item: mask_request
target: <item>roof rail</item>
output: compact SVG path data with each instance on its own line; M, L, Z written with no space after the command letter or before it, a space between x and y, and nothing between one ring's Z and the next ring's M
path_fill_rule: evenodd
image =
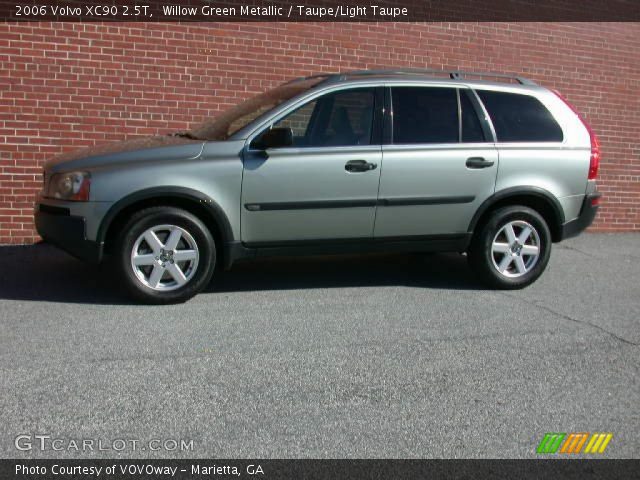
M337 77L343 79L350 76L385 75L401 75L424 74L447 74L451 79L458 80L471 76L490 77L511 79L516 80L519 84L532 86L537 84L531 80L520 76L488 72L472 72L453 70L425 69L417 68L407 68L405 69L393 69L371 70L359 70L343 72L338 74L328 75L331 77Z
M308 76L297 77L290 80L284 83L284 85L286 85L298 82L319 78L332 78L340 75L342 74L334 73L319 73L321 74L316 74Z

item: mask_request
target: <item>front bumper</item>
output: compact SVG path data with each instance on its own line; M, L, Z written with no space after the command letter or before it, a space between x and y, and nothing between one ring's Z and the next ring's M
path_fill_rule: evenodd
M595 192L590 194L586 195L579 215L577 218L562 225L561 240L574 237L578 235L591 225L597 213L599 206L599 204L594 205L592 201L600 198L602 194Z
M103 249L102 244L97 242L86 239L86 233L85 218L71 215L69 209L65 208L41 204L37 204L34 215L36 228L39 234L45 241L54 245L81 260L93 263L97 263L101 262Z

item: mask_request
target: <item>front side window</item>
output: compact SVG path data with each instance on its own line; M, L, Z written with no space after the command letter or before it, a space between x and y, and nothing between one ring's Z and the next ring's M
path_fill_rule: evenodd
M305 104L275 123L273 127L292 128L294 147L320 147L370 145L372 138L372 131L375 96L375 90L371 88L353 89L330 93Z
M392 89L393 121L393 144L415 144L458 143L460 131L458 112L458 101L456 88L421 87L397 87Z
M560 142L564 139L562 130L552 115L542 103L534 97L529 95L483 90L476 90L493 122L498 142Z

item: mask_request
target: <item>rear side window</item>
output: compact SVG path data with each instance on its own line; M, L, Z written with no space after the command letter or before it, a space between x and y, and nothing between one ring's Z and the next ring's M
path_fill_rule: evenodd
M392 92L393 118L393 144L423 144L456 143L463 142L470 143L486 141L482 125L475 108L469 97L471 93L465 89L433 87L393 87Z
M470 143L477 142L484 142L485 138L479 117L469 98L470 92L462 90L460 92L460 103L462 119L462 137L461 141Z
M485 106L493 123L498 142L559 142L563 140L563 134L562 130L551 114L541 102L533 96L511 93L477 90L478 94Z
M459 143L458 101L456 89L448 88L401 87L394 87L392 91L393 117L393 144L443 143Z

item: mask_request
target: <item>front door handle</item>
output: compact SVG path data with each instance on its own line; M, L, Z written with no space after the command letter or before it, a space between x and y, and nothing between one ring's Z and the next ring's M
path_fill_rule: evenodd
M364 172L373 170L377 168L377 164L368 162L365 160L349 160L345 165L345 170L349 172Z
M490 167L494 165L494 161L489 161L482 157L471 157L467 159L466 164L467 168L477 169Z

